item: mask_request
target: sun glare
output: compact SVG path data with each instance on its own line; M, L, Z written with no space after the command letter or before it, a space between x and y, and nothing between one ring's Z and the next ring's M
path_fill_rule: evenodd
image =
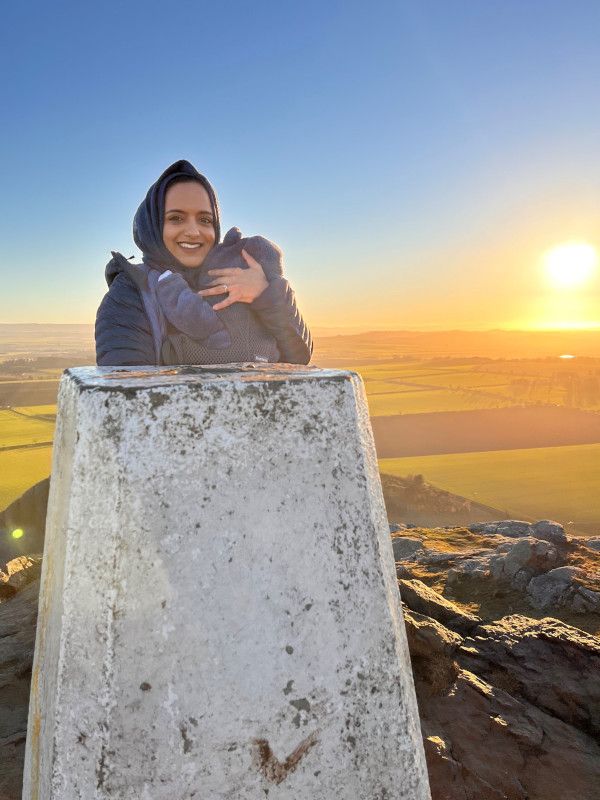
M550 282L555 288L576 288L582 286L593 277L598 265L598 254L595 247L588 243L575 241L564 243L554 247L545 253L543 259L545 271Z

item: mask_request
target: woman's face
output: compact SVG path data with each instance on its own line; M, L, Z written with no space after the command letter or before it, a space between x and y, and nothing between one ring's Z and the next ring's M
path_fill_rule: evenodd
M200 267L215 242L215 235L210 200L206 189L197 181L175 183L167 190L165 198L165 209L163 231L163 241L168 251L173 255L186 267Z

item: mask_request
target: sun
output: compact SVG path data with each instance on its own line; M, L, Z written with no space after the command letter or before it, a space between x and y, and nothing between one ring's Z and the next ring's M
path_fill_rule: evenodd
M552 286L565 289L581 287L592 278L597 268L599 259L596 248L587 242L579 241L570 241L556 246L548 250L543 257L543 263L546 275Z

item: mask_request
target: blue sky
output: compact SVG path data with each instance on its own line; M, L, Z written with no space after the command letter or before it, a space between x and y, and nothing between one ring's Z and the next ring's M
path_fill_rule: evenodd
M248 233L263 233L284 246L288 274L306 317L315 325L386 327L494 327L515 324L532 316L530 301L544 299L537 263L544 248L578 237L599 245L600 206L600 3L545 0L415 0L411 2L179 2L175 7L149 0L119 3L15 3L4 9L0 46L3 122L0 130L3 183L0 322L91 322L105 288L102 270L112 248L132 255L131 219L149 184L175 159L188 158L213 181L221 201L224 230L235 223ZM587 287L587 316L600 306L599 282Z

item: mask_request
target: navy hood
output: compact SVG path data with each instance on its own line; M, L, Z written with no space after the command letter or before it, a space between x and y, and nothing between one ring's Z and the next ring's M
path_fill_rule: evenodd
M220 242L220 221L218 201L214 189L206 177L197 171L191 163L185 160L179 160L168 167L149 189L144 200L140 205L133 220L133 239L143 254L143 259L149 266L160 269L170 268L180 272L189 270L168 251L163 242L162 234L164 219L165 196L168 188L176 179L189 178L197 180L205 189L209 197L214 221L215 245Z

